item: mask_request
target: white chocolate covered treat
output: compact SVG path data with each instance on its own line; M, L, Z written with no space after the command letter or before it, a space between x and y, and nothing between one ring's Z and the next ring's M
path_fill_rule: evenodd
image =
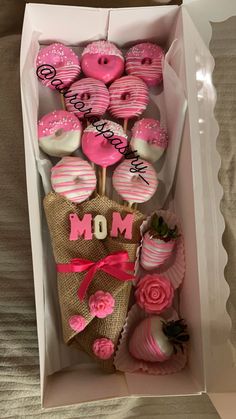
M132 137L130 143L132 150L137 150L138 154L144 159L148 161L154 162L160 159L160 158L166 149L168 145L168 138L166 130L162 128L159 121L154 119L148 118L143 118L135 123L132 129Z
M39 145L42 150L47 154L51 156L57 157L61 157L69 155L79 148L82 130L81 122L72 114L66 111L62 110L57 110L43 116L38 123L38 135Z

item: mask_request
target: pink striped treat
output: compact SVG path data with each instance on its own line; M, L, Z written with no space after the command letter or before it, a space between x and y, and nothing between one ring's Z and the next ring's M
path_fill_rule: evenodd
M122 196L122 198L130 203L142 203L148 201L154 194L156 190L158 185L158 181L156 172L152 165L145 161L142 162L145 168L142 172L142 177L140 177L138 173L132 172L132 162L125 160L115 169L112 179L114 187L118 194ZM143 177L145 180L144 182Z
M125 76L113 82L109 89L110 97L110 105L108 109L112 116L117 118L128 119L141 115L147 107L149 99L148 93L148 89L145 83L137 77L131 76Z
M160 317L156 316L152 316L147 318L142 321L138 325L135 329L129 341L129 350L132 356L137 359L150 362L163 362L169 359L173 353L173 346L170 342L167 336L164 334L162 329L164 320Z
M146 118L143 118L135 123L132 129L132 137L130 143L132 150L137 150L140 156L145 159L152 162L156 161L161 157L168 145L168 141L167 132L160 126L160 122L158 120Z
M120 50L112 43L108 41L102 40L93 42L87 45L82 53L81 64L83 72L87 77L92 77L99 80L103 81L105 84L109 83L118 78L123 74L124 70L124 59L122 54Z
M39 145L42 150L50 156L61 157L69 155L77 149L80 145L80 141L82 130L81 124L77 117L70 113L66 111L62 110L58 110L47 114L42 117L38 123L38 133Z
M88 162L79 157L65 157L59 161L52 169L51 179L52 187L56 193L62 195L69 200L73 202L80 203L88 199L95 189L96 185L96 176L94 171Z
M84 130L82 138L82 150L89 160L104 168L114 164L118 162L123 156L119 150L127 146L127 137L123 130L122 126L114 122L107 120L99 120L95 125L90 125Z
M162 64L164 57L164 52L162 48L155 44L151 43L142 43L136 45L129 49L126 55L126 72L131 75L139 77L146 82L148 86L153 86L157 85L162 82L163 75L162 74Z
M148 271L157 268L166 262L169 258L173 252L174 247L177 240L171 240L166 242L162 240L150 237L150 233L146 232L143 239L141 253L140 263L143 268Z
M100 116L104 114L108 107L109 103L109 94L108 90L105 85L102 81L91 78L85 78L76 82L71 85L69 91L64 95L66 107L68 111L74 113L78 118L82 119L91 116Z
M47 71L48 66L52 66L56 71L53 78L45 77L39 77L44 85L54 90L55 90L57 85L60 89L67 87L72 83L78 78L81 71L79 57L74 53L72 49L60 43L55 43L43 48L39 51L36 62L37 70L42 65L40 73L44 75L43 70ZM54 85L53 79L59 80ZM59 83L60 80L63 83Z

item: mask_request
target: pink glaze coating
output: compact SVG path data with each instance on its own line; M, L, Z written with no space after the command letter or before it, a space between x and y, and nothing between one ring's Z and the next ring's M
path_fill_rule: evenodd
M153 316L145 319L136 327L129 341L129 350L131 354L134 358L150 362L163 362L169 359L173 352L173 347L164 334L162 330L162 321L164 320L157 316Z
M125 76L121 78L114 81L109 88L110 98L110 105L108 109L112 116L117 118L121 118L128 119L138 116L142 114L146 108L149 100L148 89L145 83L137 77L131 76Z
M139 306L148 313L158 314L170 307L173 301L174 293L174 289L169 279L163 276L155 274L147 274L139 280L136 288L135 295L136 300Z
M52 187L56 193L62 195L69 200L76 203L80 203L88 199L95 189L96 185L96 176L94 171L90 164L85 160L79 157L63 157L51 170L51 179Z
M91 315L100 318L104 318L111 314L113 312L115 304L115 300L109 292L105 292L101 290L95 292L95 294L91 295L88 302L90 310Z
M80 332L85 329L87 323L85 318L83 316L79 315L75 315L69 318L69 324L72 329L77 332Z
M123 130L122 126L114 122L107 120L101 120L92 125L88 126L84 131L82 137L82 147L83 153L87 156L89 160L100 166L105 168L114 164L118 162L123 156L117 148L119 148L127 146L127 137Z
M75 151L80 145L80 140L82 131L82 127L80 122L76 116L66 111L62 110L58 110L49 113L43 116L38 123L38 133L39 145L42 150L50 156L61 157L69 155Z
M92 347L93 351L93 352L96 356L97 357L103 360L109 359L113 354L114 352L114 344L110 339L106 338L101 338L95 340Z
M56 72L54 79L58 79L62 81L62 84L59 86L60 88L67 87L72 83L79 77L81 70L80 66L79 57L74 53L72 49L60 43L54 43L50 45L41 49L38 54L36 61L36 66L38 70L39 66L45 65L45 69L49 65L55 68ZM55 91L56 87L51 83L53 79L51 78L40 78L43 84Z
M127 73L141 78L146 82L148 86L153 86L157 85L162 82L163 77L162 72L162 63L164 59L164 53L163 49L159 46L155 44L151 43L141 43L136 45L129 49L126 55L126 64L125 68Z
M128 160L124 160L115 170L112 179L113 185L118 194L125 200L131 203L142 203L148 201L154 194L157 188L158 184L157 174L155 170L151 164L145 161L141 162L145 168L141 173L145 181L140 177L138 173L133 173L129 170L132 169L132 163Z
M124 59L120 50L112 43L107 41L102 40L93 42L87 45L83 51L81 61L82 70L84 74L88 77L92 77L102 81L106 84L111 82L118 78L123 74L124 70Z
M71 85L69 91L64 95L65 99L65 104L68 111L74 113L77 117L82 119L87 117L94 116L99 116L103 115L106 111L108 107L109 103L109 94L108 90L105 85L102 81L91 78L85 78L75 82Z
M162 128L159 121L151 118L144 118L140 120L135 122L132 129L132 138L137 138L141 139L154 146L163 148L163 149L167 148L168 144L168 138L166 130Z
M82 127L80 121L72 114L66 111L62 110L56 110L45 115L39 120L38 125L38 136L39 140L46 136L51 136L55 134L58 130L62 130L66 132L71 131L81 131Z
M161 157L168 145L168 138L166 130L162 128L159 121L154 119L148 118L144 118L134 123L132 130L132 137L130 143L132 150L137 150L138 154L143 158L149 161L154 162L158 160Z

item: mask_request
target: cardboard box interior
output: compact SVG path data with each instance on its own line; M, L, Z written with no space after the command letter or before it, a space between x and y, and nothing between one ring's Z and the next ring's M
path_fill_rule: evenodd
M56 6L28 5L26 10L21 53L22 100L24 123L27 180L36 300L42 394L45 407L65 405L87 401L132 395L166 395L197 394L206 390L207 367L203 360L209 348L203 341L202 336L210 343L206 335L209 324L202 322L202 306L208 303L208 295L203 299L201 284L199 280L199 257L203 260L204 256L199 249L199 239L203 237L205 230L198 232L200 213L196 209L196 199L199 195L196 171L197 158L194 154L191 123L198 115L192 115L194 98L189 106L183 132L182 144L173 186L165 206L173 209L181 219L185 242L186 260L186 274L184 283L180 293L180 313L188 322L191 335L188 366L183 372L169 376L152 376L145 374L119 374L106 375L82 353L66 347L62 341L60 326L60 316L57 298L55 268L42 207L43 192L39 172L46 188L50 166L49 162L40 155L37 140L37 120L39 115L60 107L58 99L48 91L45 101L45 89L39 88L35 75L34 64L39 45L52 42L56 40L75 47L80 47L95 39L107 39L117 44L122 48L137 40L149 40L164 45L168 49L174 40L178 39L180 47L171 58L171 66L182 83L185 92L189 89L190 80L186 74L189 69L185 62L186 54L185 30L194 31L191 21L184 10L177 6L170 6L120 9L114 10ZM167 128L171 130L170 121L166 119ZM197 209L201 207L201 202L197 200ZM200 181L202 173L199 166Z

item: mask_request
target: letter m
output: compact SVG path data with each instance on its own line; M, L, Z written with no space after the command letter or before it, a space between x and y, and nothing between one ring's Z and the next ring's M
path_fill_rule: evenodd
M134 214L127 214L123 220L119 212L115 212L113 213L112 224L112 228L110 234L111 237L118 237L118 233L119 231L122 235L125 231L124 237L127 239L132 239L132 227L134 216Z
M72 241L76 240L84 235L84 239L87 240L91 240L92 238L92 215L90 214L85 214L82 220L76 215L78 214L71 214L69 215L70 221L70 235L69 240Z

